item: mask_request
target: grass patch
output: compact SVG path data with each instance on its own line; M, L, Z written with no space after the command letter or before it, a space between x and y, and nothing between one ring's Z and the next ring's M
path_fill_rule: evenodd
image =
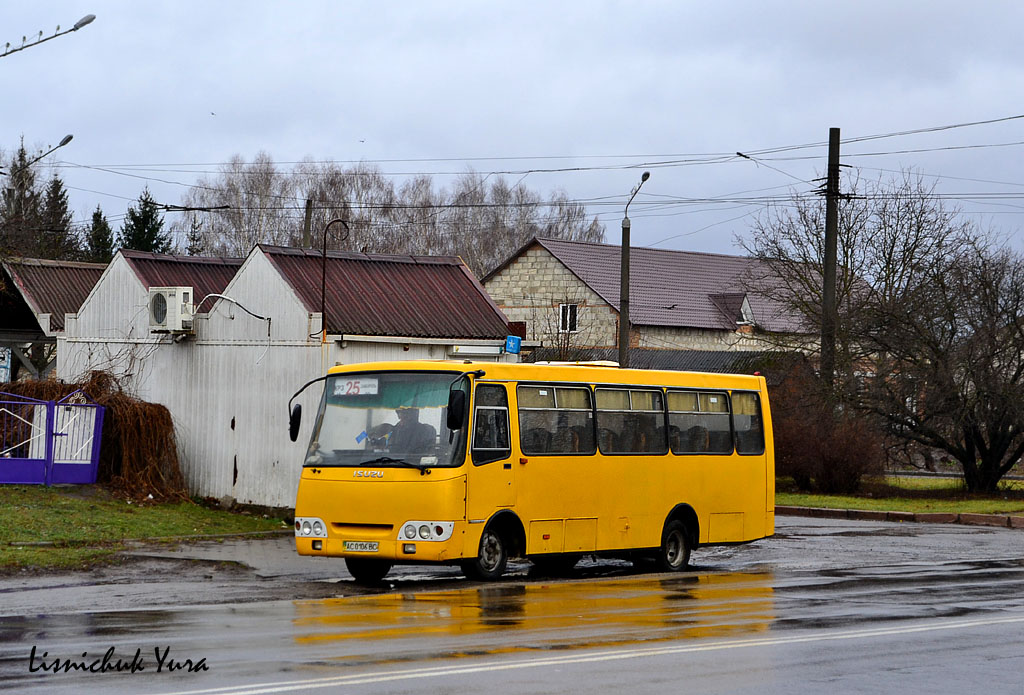
M968 494L962 482L959 478L937 478L902 476L890 476L882 478L865 480L858 495L828 495L799 492L790 479L778 478L776 485L776 505L881 511L899 511L919 513L970 513L1024 515L1024 488L1019 481L1007 481L996 494Z
M0 486L0 572L21 569L81 569L112 561L125 539L164 538L193 535L243 533L278 530L284 527L282 520L215 510L191 503L154 504L150 502L117 498L98 485L59 487L29 486ZM49 546L23 545L23 543L53 543Z

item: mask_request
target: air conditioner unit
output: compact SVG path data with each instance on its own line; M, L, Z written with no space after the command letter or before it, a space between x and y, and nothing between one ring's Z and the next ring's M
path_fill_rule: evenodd
M193 329L194 296L192 287L180 286L178 287L150 287L149 292L149 319L150 333L190 333Z

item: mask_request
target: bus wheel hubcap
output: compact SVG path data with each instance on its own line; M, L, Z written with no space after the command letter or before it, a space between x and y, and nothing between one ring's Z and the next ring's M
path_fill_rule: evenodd
M675 567L679 565L682 559L683 553L683 543L681 535L677 532L673 532L666 540L666 558L670 566Z
M489 570L497 567L500 562L501 556L501 546L500 541L495 534L491 532L487 532L482 543L480 555L481 564Z

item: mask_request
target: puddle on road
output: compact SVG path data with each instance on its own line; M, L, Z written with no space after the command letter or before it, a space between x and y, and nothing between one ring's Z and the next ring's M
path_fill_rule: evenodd
M772 573L727 573L719 574L690 574L668 577L642 577L490 586L417 593L396 593L295 603L295 642L318 653L330 663L360 664L390 660L400 653L402 660L543 650L607 647L671 640L720 637L768 631L774 619Z

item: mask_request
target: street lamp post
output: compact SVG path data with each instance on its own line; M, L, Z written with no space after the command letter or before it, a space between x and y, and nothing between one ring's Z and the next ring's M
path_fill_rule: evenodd
M56 32L51 36L42 39L42 31L40 31L38 39L30 43L25 43L21 46L13 49L10 48L10 43L6 43L4 52L0 53L0 57L5 57L14 53L42 43L78 30L95 20L95 15L89 14L77 21L73 27L64 31L60 31L59 25Z
M640 183L634 188L625 208L624 216L621 225L622 235L620 269L620 315L619 320L618 359L620 368L629 368L629 329L630 323L629 319L630 269L630 221L628 217L628 207L642 186L650 178L650 172L644 171Z
M68 144L73 138L73 134L68 134L55 146L34 158L28 161L21 167L18 168L21 170L25 170L45 157L62 147ZM12 169L10 176L13 177L16 172ZM4 172L0 171L0 174L8 175Z
M31 166L58 149L66 145L74 138L69 133L55 146L43 153L28 161L23 165L13 167L9 173L0 170L0 175L8 176L8 182L7 190L12 197L13 219L24 218L24 198L26 186L26 176ZM0 241L0 248L6 248L9 231L5 230ZM17 159L11 162L17 166Z

